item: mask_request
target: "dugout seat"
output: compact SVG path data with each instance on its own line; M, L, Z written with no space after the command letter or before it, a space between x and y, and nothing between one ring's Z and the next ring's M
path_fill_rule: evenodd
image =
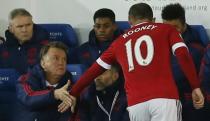
M75 31L71 25L67 24L37 24L39 25L43 28L46 29L49 34L49 39L53 41L61 41L67 45L68 47L73 48L77 46L78 46L78 39Z
M85 71L87 69L86 66L85 66L81 64L69 64L67 65L67 69L70 73L71 72L73 78L72 79L74 80L71 80L75 83Z
M116 23L119 28L120 29L125 31L130 28L130 23L129 25L128 21L116 21Z
M3 68L5 69L0 69L0 121L11 121L12 119L13 110L16 102L16 90L15 85L16 87L17 80L19 77L19 73L14 69L7 69Z

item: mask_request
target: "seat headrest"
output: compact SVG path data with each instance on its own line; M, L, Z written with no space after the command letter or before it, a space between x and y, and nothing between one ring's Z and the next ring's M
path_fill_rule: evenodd
M67 69L70 73L71 71L72 77L73 80L71 80L75 83L80 77L84 72L86 69L86 67L84 65L80 64L69 64L67 65Z
M125 31L130 28L130 23L129 25L128 21L116 21L116 23L119 29L123 30L124 31Z
M68 47L73 47L78 46L78 41L77 36L75 31L72 27L71 25L67 24L37 24L39 25L43 28L46 29L49 34L49 39L55 41L61 41L65 43Z

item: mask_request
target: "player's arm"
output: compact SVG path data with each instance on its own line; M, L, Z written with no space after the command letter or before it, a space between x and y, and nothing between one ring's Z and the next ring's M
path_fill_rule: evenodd
M73 86L70 92L70 94L76 97L78 97L84 88L88 86L98 75L102 74L105 70L104 68L100 66L96 61L81 77Z
M182 69L185 75L188 79L190 83L192 89L199 88L200 86L200 82L197 80L199 80L196 72L195 66L194 64L191 56L190 53L189 53L187 48L185 44L184 46L184 43L176 43L179 44L183 44L183 46L175 49L174 55L175 54L178 61L181 66ZM177 44L173 45L176 46L176 45Z
M112 43L112 45L104 52L90 68L84 73L72 88L70 91L70 94L74 96L78 97L82 90L86 87L92 82L93 82L96 77L101 74L107 69L110 69L111 67L110 63L111 64L115 62L115 57L113 53L114 53L114 46L113 48L114 43Z
M180 65L182 70L189 81L190 84L193 91L192 90L192 95L194 107L198 109L199 108L203 107L204 103L204 98L202 93L200 89L200 82L198 78L198 76L196 72L195 66L193 62L192 58L189 52L187 47L183 41L182 37L181 36L178 31L175 30L177 29L172 28L170 34L169 38L173 53L176 57Z
M189 52L188 51L187 47L181 46L183 47L180 47L175 50L175 54L179 63L180 64L183 71L185 75L189 81L190 84L193 91L192 90L192 95L194 107L198 109L203 107L204 103L204 98L202 93L200 89L200 81L197 80L199 80L196 72L195 66L193 62L192 58Z

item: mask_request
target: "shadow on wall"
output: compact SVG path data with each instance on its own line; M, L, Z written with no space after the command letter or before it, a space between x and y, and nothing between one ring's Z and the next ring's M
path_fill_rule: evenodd
M5 31L8 27L8 25L7 21L0 19L0 36L5 37Z

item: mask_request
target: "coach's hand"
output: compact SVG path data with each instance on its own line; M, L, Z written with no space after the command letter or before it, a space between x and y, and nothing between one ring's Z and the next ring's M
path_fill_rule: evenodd
M71 104L70 106L67 102L66 104L64 100L60 105L59 103L58 110L58 111L62 113L66 111L70 108L72 113L74 113L74 112L76 105L76 98L75 97L70 95L70 97L72 101L71 100Z
M193 104L196 109L199 109L203 107L204 105L204 97L200 89L201 88L197 88L192 91L192 96Z

